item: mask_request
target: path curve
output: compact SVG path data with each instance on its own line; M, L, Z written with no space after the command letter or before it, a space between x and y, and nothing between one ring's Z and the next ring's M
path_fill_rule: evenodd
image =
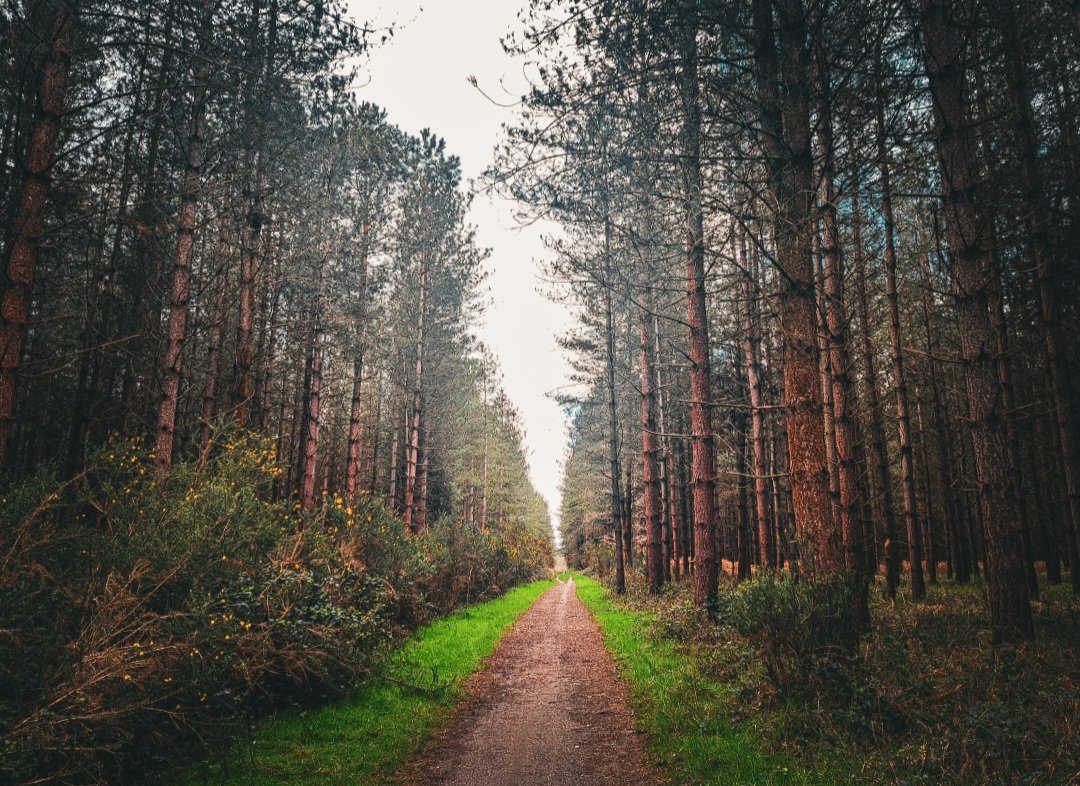
M407 769L404 783L414 786L607 786L614 784L659 786L663 781L658 771L647 762L643 737L634 729L625 689L604 646L597 625L579 600L572 579L551 588L519 619L510 633L501 642L487 668L469 680L467 696L450 721L431 741Z

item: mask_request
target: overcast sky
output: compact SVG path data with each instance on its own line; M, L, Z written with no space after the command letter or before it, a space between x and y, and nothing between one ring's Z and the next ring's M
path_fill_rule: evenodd
M499 39L515 26L519 4L516 0L433 0L374 3L350 0L354 17L380 25L397 24L393 39L371 51L357 95L385 108L391 122L416 135L425 126L446 139L449 152L460 157L465 179L476 179L490 163L502 123L513 121L513 109L496 105L467 82L473 75L484 92L501 103L511 103L526 89L521 63L505 55ZM476 225L479 244L493 251L487 263L491 303L478 335L495 352L504 375L502 386L522 415L533 482L549 503L553 516L557 515L562 461L566 443L566 424L560 408L546 394L566 384L569 369L554 340L571 322L567 308L549 301L537 291L539 269L535 261L544 255L540 227L517 228L509 202L481 194L474 202L469 219Z

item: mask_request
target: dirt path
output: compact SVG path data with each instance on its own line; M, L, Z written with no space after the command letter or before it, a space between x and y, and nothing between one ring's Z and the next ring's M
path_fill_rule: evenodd
M659 773L646 761L643 738L634 731L624 687L617 679L613 662L603 646L597 626L577 597L571 580L549 589L519 621L499 646L487 669L470 679L467 697L445 729L436 735L409 768L405 782L411 786L600 786L657 786L662 783Z

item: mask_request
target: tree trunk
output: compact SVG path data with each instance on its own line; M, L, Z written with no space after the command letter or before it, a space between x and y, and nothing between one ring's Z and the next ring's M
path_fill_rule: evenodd
M58 6L49 31L49 48L38 68L37 103L25 163L25 169L10 246L7 250L3 274L0 278L0 421L0 468L5 467L15 422L16 382L30 308L30 291L33 284L39 248L44 230L44 221L64 106L70 63L77 2Z
M650 308L640 307L640 356L639 373L641 388L642 446L645 530L646 536L646 570L649 593L656 595L665 581L663 542L663 523L664 508L658 455L660 450L656 418L654 356L655 342L653 318L649 311L652 307L651 285L647 290L645 299Z
M420 532L416 512L418 492L418 478L420 455L420 437L423 424L423 380L425 319L427 307L426 275L426 259L422 256L420 262L417 309L417 336L415 348L415 371L413 392L412 421L407 448L404 506L403 515L404 525L414 534Z
M825 272L819 233L815 230L813 241L813 256L815 264L815 294L817 302L816 316L817 320L818 369L822 391L822 407L825 453L827 462L829 495L832 520L840 526L841 520L840 497L840 476L835 437L836 429L833 400L832 357L829 346L830 339L827 318L826 293L824 280Z
M695 601L698 606L713 606L719 584L715 541L716 531L715 470L711 402L711 384L707 311L701 163L701 108L698 94L696 5L691 5L684 22L680 88L684 114L682 123L680 161L684 207L684 223L690 375L691 419L691 481L693 489L693 510Z
M255 138L248 143L246 201L241 238L238 301L239 316L237 327L232 406L237 426L242 429L247 425L252 408L252 355L256 282L261 236L266 219L262 212L262 199L265 188L266 140L262 124L271 112L271 79L274 67L278 25L278 3L272 0L267 15L269 25L265 44L259 52L259 34L261 2L255 2L252 7L248 49L259 53L256 71L249 75L249 90L255 99L248 107L252 115L245 118Z
M892 369L895 392L899 439L902 496L907 539L912 598L919 599L925 597L925 585L922 568L922 552L921 535L916 504L907 381L900 328L897 280L897 260L895 246L895 222L893 213L891 183L891 169L888 155L884 109L884 94L879 90L876 106L876 141L882 193L881 207L885 233L884 256Z
M633 488L630 461L625 469L624 482L622 486L623 493L622 502L622 526L624 563L627 568L633 567L633 536L634 532L632 507L633 501Z
M238 300L239 317L237 327L232 404L233 415L238 428L244 429L248 422L247 416L252 396L252 340L254 325L254 299L259 239L263 217L257 212L257 202L253 200L248 209L242 233L240 256Z
M362 430L362 417L361 384L363 372L363 355L361 351L353 362L352 389L350 400L350 414L347 445L346 488L346 495L350 500L355 498L359 487L359 476Z
M749 418L747 410L749 406L749 386L743 371L743 358L737 351L734 355L734 372L739 391L738 397L739 403L732 411L732 424L735 430L736 444L736 462L735 471L737 482L737 578L741 581L751 577L752 547L751 518L749 500L747 454L748 441L747 436ZM743 322L742 311L750 307L736 299L736 324Z
M1080 542L1080 420L1077 416L1066 340L1061 326L1061 307L1059 295L1065 282L1058 255L1048 248L1046 230L1053 220L1048 211L1038 164L1039 142L1037 138L1020 36L1017 26L1020 22L1009 2L1002 2L1003 17L1000 25L1006 41L1005 54L1011 109L1014 116L1014 129L1020 156L1022 183L1026 208L1024 212L1030 261L1034 266L1039 303L1043 358L1049 374L1053 414L1063 462L1068 506L1067 511L1074 542ZM1073 592L1080 595L1080 570L1077 566L1080 554L1071 555Z
M608 275L609 286L605 286L605 319L607 350L606 366L609 419L608 450L609 448L610 492L611 515L616 567L616 592L622 594L625 590L625 570L622 525L622 496L620 490L620 471L618 451L618 423L616 403L615 372L615 356L612 293ZM608 245L610 229L607 221L605 221L605 263L610 274L610 255Z
M740 265L744 271L741 280L742 299L745 303L742 326L742 348L747 381L751 425L750 430L754 486L754 516L758 538L759 560L761 565L771 570L777 568L776 555L769 523L768 508L764 417L760 360L761 320L753 279L754 271L746 249L746 238L744 234L740 238Z
M784 341L784 386L792 505L797 536L811 551L801 556L802 570L829 576L841 572L843 561L840 539L831 512L823 415L823 396L819 379L813 261L810 248L815 226L812 219L814 192L807 76L810 68L803 0L782 0L778 4L781 71L783 86L782 113L785 150L780 192L777 196L776 257L783 281L779 299L780 322Z
M397 511L398 485L398 473L399 453L402 435L403 431L395 419L392 437L388 484L387 497L387 507L391 510Z
M181 376L182 355L187 333L194 240L199 198L203 187L204 141L208 87L211 64L205 53L212 17L212 8L207 8L200 30L200 41L194 69L194 83L187 146L187 159L181 188L176 250L174 256L172 281L164 360L162 370L161 396L157 415L154 460L160 472L171 467Z
M426 422L421 429L419 452L419 464L417 474L414 525L416 532L424 532L428 526L427 514L428 492L429 466L427 443L428 436Z
M856 280L861 350L867 394L871 448L873 455L873 471L876 488L881 500L880 506L885 538L884 553L886 568L886 592L890 598L894 598L900 581L900 562L897 538L897 525L882 417L877 367L871 331L870 309L867 285L867 273L861 239L861 224L862 220L857 191L853 198L854 246L857 267Z
M661 483L661 496L663 533L664 541L663 551L664 559L664 581L670 581L677 564L675 553L677 546L677 518L672 486L672 452L671 439L667 432L666 404L661 371L661 361L662 357L659 319L654 310L652 317L653 324L655 395L657 418L657 424L660 434L660 456L659 467Z
M818 113L819 134L824 160L821 177L822 254L825 262L824 289L835 443L839 492L839 523L843 540L846 571L855 579L859 615L864 626L869 624L868 576L864 527L860 516L859 473L857 455L858 437L855 420L856 405L847 340L848 316L845 300L845 267L837 218L836 195L834 189L832 121L827 69L823 63L818 63L822 73Z
M224 271L218 272L212 302L211 323L209 327L207 358L207 369L203 395L201 414L200 453L205 454L209 446L213 421L216 416L217 390L217 383L221 344L224 328L226 303L225 298Z
M933 99L936 143L942 179L966 389L972 428L972 443L985 538L991 619L994 643L1034 638L1034 631L1016 497L1012 485L1004 417L1000 409L1000 388L996 373L995 338L989 312L990 250L985 221L979 214L975 196L977 186L970 125L965 110L964 86L966 63L957 22L950 18L950 5L942 0L922 0L922 24L925 67Z
M321 409L324 331L322 314L323 308L323 293L326 262L324 258L319 273L319 291L315 308L312 338L308 363L307 385L305 386L303 431L302 436L302 469L300 488L301 511L306 512L313 510L315 502L316 469L321 415Z
M353 372L353 381L350 411L350 422L348 436L348 451L346 473L346 493L349 499L353 499L358 491L362 432L361 424L362 414L361 392L365 347L367 273L368 269L368 225L365 221L362 230L362 245L358 271L360 297L357 332L358 336Z

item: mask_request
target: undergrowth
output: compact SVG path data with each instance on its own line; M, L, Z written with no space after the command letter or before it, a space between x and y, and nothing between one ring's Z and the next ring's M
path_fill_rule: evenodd
M496 599L467 608L425 626L347 700L314 711L295 713L263 726L236 747L225 761L206 766L186 780L191 784L210 783L220 786L303 786L319 784L361 784L375 786L392 783L396 768L418 749L427 735L461 696L463 680L478 669L510 626L554 582L542 580L517 588Z
M694 607L687 584L670 585L659 598L649 598L635 575L626 597L626 613L648 621L621 649L656 650L658 640L691 663L701 699L685 698L706 725L675 731L689 736L688 749L713 736L716 716L754 745L784 754L821 773L825 783L975 786L990 784L1065 786L1080 783L1080 660L1080 605L1067 586L1043 587L1043 600L1035 604L1038 640L1021 645L993 647L980 583L931 585L926 601L913 602L902 593L894 603L874 592L871 627L855 647L846 644L849 619L831 590L782 578L761 577L745 583L722 582L717 616L712 618ZM698 783L715 782L703 774Z
M673 637L662 635L657 623L656 608L641 602L645 597L639 588L632 587L629 599L617 600L597 581L575 573L578 595L595 619L627 685L636 717L649 736L650 749L655 761L670 773L672 782L683 784L724 784L728 786L787 786L838 783L832 779L822 779L787 756L763 752L750 730L733 718L731 710L739 695L735 683L716 680L704 671L702 661L683 648Z
M0 783L140 784L174 761L219 750L254 719L281 708L315 706L343 696L374 671L395 642L418 625L460 605L498 594L547 570L551 550L542 534L513 529L478 531L445 519L417 538L380 501L362 495L353 501L329 495L313 514L301 515L292 503L273 501L272 486L280 471L270 442L256 437L223 438L202 460L178 464L162 475L139 441L126 441L104 451L75 480L60 482L46 472L0 489Z

